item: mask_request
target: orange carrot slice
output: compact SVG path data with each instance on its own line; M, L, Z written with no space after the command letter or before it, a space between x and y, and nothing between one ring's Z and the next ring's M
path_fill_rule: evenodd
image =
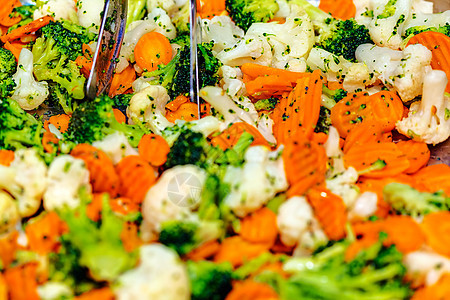
M320 0L319 6L318 7L335 18L343 20L346 20L355 17L356 9L355 5L352 0Z
M363 145L369 143L392 142L392 135L389 133L385 133L383 128L380 123L371 121L367 121L357 125L350 129L350 131L345 139L345 142L343 148L343 152L345 153L355 145Z
M340 240L346 236L347 213L345 204L342 199L342 198L332 193L328 190L324 188L313 188L308 191L307 197L314 210L315 215L324 231L330 240Z
M206 18L210 19L211 18L218 15L221 15L226 12L225 9L225 0L207 0L209 1L204 1L200 2L201 4L202 5L198 5L199 10L199 14L202 18Z
M20 248L18 244L17 243L17 239L19 235L20 234L16 231L12 231L12 232L6 234L0 237L0 258L4 268L7 268L14 260L16 251Z
M450 274L449 273L442 275L440 279L433 285L424 287L417 290L412 297L411 300L431 300L446 299L450 299Z
M48 254L52 252L56 251L59 245L59 238L63 233L67 231L67 227L63 221L59 217L55 212L49 212L43 216L36 218L39 220L28 222L25 228L25 232L27 236L30 250L39 254L44 255Z
M134 202L130 199L125 197L117 197L119 198L110 199L110 203L111 209L115 212L123 215L127 215L127 214L139 212L140 209L139 205Z
M98 193L107 192L111 197L115 197L117 195L119 187L119 178L115 170L112 162L105 152L88 144L79 144L72 150L71 155L84 161L90 174L90 182L94 192Z
M429 49L432 53L432 57L431 66L433 69L442 70L447 74L447 78L450 78L450 37L449 37L442 33L430 31L425 31L427 32L422 32L414 36L408 41L408 45L418 43L423 45ZM450 92L450 80L446 88L446 92Z
M66 114L57 114L59 115L54 115L50 117L47 121L44 122L44 127L48 132L49 130L49 124L53 124L56 128L57 129L62 133L66 132L68 128L70 120L70 116Z
M295 72L266 66L261 65L252 63L246 63L241 66L241 70L243 74L248 76L248 79L253 80L256 78L261 76L276 75L283 79L288 81L294 83L299 79L310 76L310 73Z
M279 299L278 294L268 284L262 283L257 282L250 279L241 282L237 282L234 286L231 292L227 295L226 300L257 300L255 299L262 300L274 300Z
M188 253L186 257L190 260L197 261L203 260L206 259L213 257L219 250L220 248L220 244L215 239L214 241L210 241L203 244L197 248Z
M450 174L450 167L445 164L436 164L423 168L413 175L417 182L424 191L432 192L436 192L441 190L444 191L447 196L450 196L450 180L449 182Z
M263 208L247 216L241 220L241 225L239 235L244 239L250 242L259 243L267 243L273 245L275 241L278 234L277 225L277 217L274 212L267 208Z
M116 95L125 93L127 90L131 88L133 83L136 79L136 73L134 68L130 65L124 70L120 73L118 73L114 74L111 84L109 92L109 96L112 97L116 96Z
M309 77L305 77L298 80L294 89L289 95L288 97L283 97L276 106L271 117L274 121L273 131L278 144L283 144L294 135L301 131L305 133L308 138L311 136L317 123L320 112L320 106L322 91L322 83L320 71L316 70Z
M167 156L170 151L170 147L165 139L161 136L154 134L145 134L141 139L138 145L139 155L145 160L152 165L156 167L162 166L167 160Z
M267 141L257 129L253 126L247 123L243 122L234 123L220 134L216 136L211 139L211 144L215 146L219 147L223 150L234 147L239 140L242 134L246 132L253 136L253 140L252 144L253 146L260 145L270 147L269 143Z
M40 18L29 23L23 26L17 28L13 30L7 34L2 36L0 39L4 44L8 41L12 41L18 39L27 34L35 32L46 25L47 25L52 21L55 19L51 16L46 16L41 18Z
M115 296L112 290L108 287L103 288L91 290L82 294L81 295L74 298L76 300L114 300Z
M10 166L10 165L13 161L15 156L14 151L2 149L0 149L0 165L6 166Z
M140 247L143 243L139 236L139 228L136 224L131 222L127 222L124 226L122 231L120 235L121 240L125 250L128 252L132 252Z
M245 240L239 236L234 236L226 238L221 242L220 248L214 258L214 261L219 263L224 262L229 262L235 267L240 265L248 260L256 257L269 250L271 245L267 243L252 243ZM240 251L236 251L237 248Z
M324 148L316 143L308 140L300 135L289 141L286 145L282 155L284 163L287 179L290 185L290 188L288 192L289 196L302 195L310 188L323 182L325 178L327 157Z
M400 141L396 143L397 147L405 154L410 163L410 167L403 172L410 174L417 172L417 171L428 163L430 156L430 151L426 143L410 140L405 141Z
M14 43L10 43L8 40L4 45L3 47L8 50L11 51L16 59L16 61L18 61L21 51L23 47Z
M171 61L172 57L172 48L169 41L167 37L160 33L156 32L150 32L145 34L140 38L135 47L134 52L136 62L139 67L144 70L151 71L157 70L160 64L167 65Z
M19 300L39 300L40 298L37 291L37 273L38 263L26 263L28 264L16 266L12 268L8 269L4 272L4 278L7 284L9 293L10 299Z
M170 122L175 123L176 120L183 120L187 122L191 121L198 120L198 105L195 103L190 102L186 102L186 103L181 104L177 110L173 111L169 111L166 113L166 117Z
M139 156L135 155L125 156L117 165L116 168L120 181L120 187L119 191L120 195L128 198L137 203L142 203L147 192L156 180L156 173L152 166L149 163Z
M421 227L425 235L426 239L426 243L435 251L440 254L445 256L450 257L450 237L448 233L450 232L450 211L442 211L426 214L422 222Z
M20 22L21 18L22 17L12 17L10 16L13 11L14 7L19 7L23 4L18 0L5 0L5 1L0 8L0 25L7 27L10 27L19 22Z
M171 112L177 111L182 104L189 102L189 98L187 96L183 95L178 95L174 100L170 102L165 106L166 110L173 111Z
M370 96L362 92L354 94L350 94L335 105L331 110L331 120L332 124L338 131L341 137L345 138L353 127L357 126L360 122L370 121L379 123L385 132L393 130L397 121L403 117L404 107L402 101L395 93L387 91L382 91Z
M410 164L407 158L395 143L383 142L385 143L370 143L363 145L356 145L354 146L344 154L344 163L346 167L354 167L360 174L362 176L374 178L388 177L397 175L409 168Z
M288 92L292 90L294 85L291 81L285 81L283 77L279 75L268 75L266 76L262 76L258 77L253 80L246 83L246 88L248 95L255 99L264 99L268 98L272 96L281 96L284 92Z

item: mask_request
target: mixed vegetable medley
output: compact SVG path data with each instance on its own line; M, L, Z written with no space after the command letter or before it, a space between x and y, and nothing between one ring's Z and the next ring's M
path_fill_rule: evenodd
M433 3L421 0L321 0L318 8L305 0L200 0L202 40L198 47L201 107L189 101L190 78L189 3L185 0L129 0L127 28L110 91L94 100L85 99L85 82L90 71L104 2L100 0L39 0L33 5L22 5L19 0L2 0L0 19L0 299L164 299L225 300L266 299L450 299L450 167L444 164L429 165L430 146L444 142L450 137L450 11L433 13Z

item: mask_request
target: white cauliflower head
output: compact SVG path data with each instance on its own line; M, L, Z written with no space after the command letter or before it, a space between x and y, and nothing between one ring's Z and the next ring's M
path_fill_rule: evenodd
M412 104L407 117L397 122L396 129L401 133L408 136L414 140L423 141L428 144L437 144L446 140L450 135L450 119L449 115L450 107L450 98L444 95L448 80L445 73L439 70L433 70L425 74L424 79L422 100Z
M190 284L188 275L185 266L174 250L159 244L144 245L140 249L140 264L135 268L120 275L117 281L117 286L114 290L115 295L118 300L145 300L149 299L156 300L186 300L190 299Z
M55 20L70 20L78 22L78 18L76 10L76 3L72 0L47 0L40 6L35 10L33 17L35 21L40 18L48 15L53 16Z
M106 153L115 165L126 156L133 155L138 155L138 151L130 145L127 137L123 133L119 132L115 132L115 133L108 135L103 139L99 141L95 141L92 145Z
M402 51L393 50L385 47L380 47L369 44L363 44L358 47L355 54L358 61L364 62L374 74L374 77L379 79L390 89L398 92L403 102L409 101L422 94L423 77L431 62L431 52L425 46L418 44L408 46Z
M162 34L168 38L169 39L174 39L176 36L176 29L170 18L168 14L164 9L160 8L155 8L150 11L150 12L147 17L148 20L155 23L156 26L154 31Z
M450 259L430 251L417 251L406 254L404 257L403 261L406 267L408 276L413 282L414 284L419 285L425 283L426 286L431 285L437 282L443 274L450 272Z
M104 10L105 0L77 0L77 12L79 23L82 27L92 28L93 31L98 31L100 27L101 21L101 14Z
M236 26L229 16L214 16L211 20L207 19L202 19L202 41L207 42L214 41L214 46L213 51L219 52L227 48L231 48L235 44L244 37L244 32L240 27Z
M43 161L38 156L35 150L30 148L31 149L20 149L15 152L15 158L9 167L0 166L0 189L6 190L8 192L15 198L18 208L19 213L21 217L27 217L33 215L40 207L42 197L47 187L47 167Z
M230 185L230 193L225 197L224 202L237 216L242 217L259 209L270 200L279 192L286 190L288 185L284 170L284 166L282 158L278 156L278 151L272 152L264 146L255 146L249 148L245 154L245 161L242 167L228 166L223 180Z
M309 67L314 70L319 69L326 75L329 81L338 81L344 78L343 85L349 91L353 91L357 89L363 88L375 82L375 80L366 65L362 63L352 63L341 56L337 56L323 49L317 48L312 48L306 62Z
M7 193L1 190L0 191L0 234L7 232L15 227L17 223L20 219L20 217L16 203L13 197L12 197Z
M138 120L146 124L154 133L159 134L166 128L174 125L166 119L165 114L166 114L165 107L170 100L167 90L162 86L158 85L150 85L134 95L131 99L127 111L127 115L131 121Z
M83 160L75 158L69 155L60 155L55 158L50 165L48 171L48 186L43 196L44 205L45 209L50 211L60 209L64 207L74 208L78 207L80 203L79 192L81 188L85 188L89 192L91 191L91 187L89 183L89 173Z
M232 67L224 65L219 68L218 75L222 78L220 83L224 91L231 97L240 96L246 93L245 83L243 81L243 73L239 67Z
M398 0L394 1L386 0L369 0L367 10L373 12L372 14L368 14L364 17L359 17L367 19L361 22L367 24L371 38L377 45L394 49L400 49L402 42L402 35L405 20L408 19L411 13L411 9L413 0Z
M172 220L186 220L197 221L197 216L192 212L198 205L199 196L202 190L206 180L206 172L198 167L193 165L182 165L166 170L161 176L154 186L150 188L146 195L142 206L143 224L141 230L143 239L146 240L153 238L160 231L162 223Z
M252 36L246 35L243 39L239 40L236 44L219 52L216 57L225 65L232 66L240 66L246 63L254 63L262 65L267 66L271 65L272 61L272 56L271 47L266 38L261 38L257 36Z
M280 238L283 243L288 246L292 246L297 245L297 252L300 254L307 251L313 251L319 244L326 243L327 238L314 215L312 208L307 201L305 197L297 196L290 198L279 207L277 219L278 228L280 232Z
M329 190L333 193L341 197L347 207L353 207L359 195L359 189L356 185L358 178L358 172L352 167L348 167L350 168L346 169L341 173L331 178L326 179L326 185Z
M37 82L34 77L33 72L33 54L30 50L23 48L19 56L17 72L13 75L13 79L17 85L11 98L18 102L22 109L27 110L31 110L36 108L43 103L49 94L48 85L46 81Z
M271 66L277 68L292 70L290 65L298 65L293 61L305 58L314 45L314 30L313 25L307 13L300 7L296 5L292 5L290 15L286 18L286 22L282 24L276 22L264 23L253 23L247 31L246 36L257 36L260 38L265 38L271 47L273 55ZM306 65L303 65L305 69L296 71L304 72L306 69Z

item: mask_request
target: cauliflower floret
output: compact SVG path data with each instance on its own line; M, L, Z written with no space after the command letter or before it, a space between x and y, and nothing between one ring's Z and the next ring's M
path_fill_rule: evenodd
M46 81L37 82L34 77L33 72L33 55L31 51L25 48L21 50L18 62L17 72L12 76L17 86L11 98L18 102L22 109L27 110L31 110L36 108L43 103L49 94L48 85Z
M218 53L216 57L225 65L232 66L240 66L246 63L254 63L262 65L267 66L271 65L272 61L272 56L271 47L268 42L266 38L262 38L255 36L250 36L246 35L244 39L239 40L238 43L229 48L227 48Z
M424 283L427 285L431 285L437 282L444 273L450 272L450 259L430 251L417 251L406 254L404 257L403 261L407 269L408 278L412 279L415 284L419 285Z
M366 218L371 216L374 215L377 210L377 206L378 198L377 194L372 192L364 192L358 197L354 203L350 208L349 214L349 218L352 219L353 217L360 218Z
M328 81L337 81L344 78L343 84L345 89L349 91L354 91L357 89L363 88L375 82L375 80L366 65L362 63L352 63L341 56L337 56L323 49L317 48L312 48L306 62L309 67L314 70L317 69L321 70L327 77Z
M410 137L415 140L422 141L428 144L437 144L446 140L450 135L450 118L447 116L450 109L450 101L449 97L445 96L445 90L448 80L445 73L439 70L433 70L424 75L423 93L422 100L412 104L407 117L397 122L396 129L401 133Z
M276 195L277 193L287 189L288 185L284 170L283 158L279 157L277 151L271 153L270 150L263 146L255 146L249 148L245 154L245 161L242 167L228 166L223 180L230 185L230 193L225 197L224 201L238 217L242 217L260 208Z
M190 299L190 283L186 268L176 253L168 247L158 244L141 246L140 251L140 264L135 268L126 272L119 276L117 287L113 290L118 300L145 300L149 299L156 300L186 300Z
M127 138L122 132L117 132L106 136L103 140L94 142L93 146L105 152L115 165L116 164L121 161L120 160L126 156L133 155L138 155L138 151L131 146Z
M153 8L148 15L147 19L155 23L156 27L154 31L162 34L168 38L169 39L174 39L176 36L176 29L169 16L165 10L160 8Z
M326 180L326 184L327 188L333 193L341 197L348 208L352 208L357 200L360 193L356 183L358 179L358 172L352 167L350 167L343 172L333 177Z
M73 0L48 0L38 8L34 12L33 18L36 20L40 18L48 15L53 16L55 20L67 20L78 21L75 3Z
M9 194L1 190L0 191L0 234L6 232L15 227L20 218L17 206L14 200Z
M404 102L410 101L421 94L422 90L424 73L429 68L431 60L431 52L424 46L419 44L411 45L406 48L402 51L393 50L385 47L380 47L369 44L363 44L358 47L355 54L358 61L364 62L375 75L374 77L379 79L390 89L397 91Z
M305 197L296 196L291 198L290 198L279 207L277 219L278 228L280 232L280 238L283 243L288 246L293 246L297 245L297 254L304 254L300 252L312 251L319 245L327 242L326 236L315 217L312 209Z
M93 31L98 31L100 27L101 21L101 14L104 10L105 0L77 0L77 12L79 23L80 25L88 28L92 28Z
M192 212L198 205L197 192L200 193L206 180L206 174L204 170L194 165L184 165L175 167L165 171L156 183L147 193L142 206L143 223L141 230L143 240L150 240L158 234L161 228L161 224L170 220L190 220L195 221L198 217ZM189 197L195 193L193 198Z
M260 38L265 38L271 47L273 55L271 66L277 68L291 70L291 60L295 66L299 66L293 60L305 59L314 44L314 29L311 21L308 15L303 9L296 5L292 5L290 15L286 18L286 22L282 24L279 24L275 22L265 23L255 23L251 25L246 34L246 36L257 36ZM305 64L303 69L298 71L303 72L307 69Z
M327 173L327 178L332 178L337 175L342 173L346 170L343 159L344 154L339 146L340 142L340 137L338 132L336 128L330 125L328 138L324 145L325 150L329 161L330 167Z
M205 19L202 20L202 41L207 42L214 41L214 46L213 51L219 52L227 48L231 48L235 44L244 37L244 32L240 27L236 26L229 16L214 16L211 20Z
M81 188L85 188L89 192L91 191L91 187L89 183L89 173L83 160L75 158L69 155L60 155L53 160L48 170L48 186L43 196L44 205L45 209L50 211L62 208L66 206L70 208L74 208L78 207L80 203L79 192Z
M39 297L39 299L45 300L66 299L72 299L74 296L71 287L64 283L53 281L48 281L44 284L38 286L37 290Z
M177 8L181 7L182 5L180 0L147 0L146 5L148 11L152 11L155 8L161 8L165 10L166 12L170 13L174 12ZM186 1L181 0L184 2Z
M440 13L433 14L431 9L431 12L415 13L406 20L404 25L402 34L405 36L407 29L414 27L420 27L422 26L439 28L440 27L450 24L450 10Z
M173 126L173 124L167 120L165 116L166 112L165 107L170 100L167 90L162 86L158 85L152 85L136 93L131 99L127 111L127 116L131 121L136 120L146 123L152 131L157 134L160 134L165 128Z
M390 48L395 50L400 48L402 43L402 35L405 20L409 18L413 0L398 0L394 1L386 0L370 0L367 4L367 11L372 13L357 17L357 21L367 25L371 38L377 45Z
M218 87L209 86L201 89L200 92L200 96L222 115L223 115L225 121L221 129L222 130L228 127L231 123L243 121L254 126L256 121L248 112L241 108L226 94L224 90Z
M3 166L0 165L0 189L4 189L12 195L17 202L19 213L21 217L27 217L33 215L39 208L41 203L41 199L47 187L47 167L43 161L38 156L35 150L31 148L29 149L20 149L15 152L15 158L9 167Z
M231 97L244 95L246 92L245 84L243 81L243 73L239 67L232 67L224 65L219 68L218 75L222 78L220 82L223 90Z

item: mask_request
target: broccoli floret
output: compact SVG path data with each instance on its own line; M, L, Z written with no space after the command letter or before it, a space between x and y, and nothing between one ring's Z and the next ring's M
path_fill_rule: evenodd
M88 268L90 277L98 281L102 281L106 280L111 281L117 278L118 275L135 266L138 257L137 252L130 253L125 250L122 241L120 237L125 221L119 217L114 213L109 205L109 197L105 194L102 199L101 225L89 219L86 213L86 209L89 199L84 191L80 191L82 202L80 206L74 211L67 209L57 212L60 216L67 224L70 232L62 236L62 239L68 241L72 247L66 249L73 252L72 248L79 253L76 257L78 264L83 267Z
M17 63L15 58L11 51L0 47L0 97L7 97L12 95L16 86L16 84L12 78L12 75L16 72L17 68Z
M421 192L408 185L399 183L390 183L384 187L383 192L384 199L391 205L394 210L400 213L416 217L440 210L450 210L450 198L446 197L442 191L434 193Z
M341 299L345 300L354 299L407 299L411 294L408 284L402 281L406 270L402 263L402 254L396 250L394 245L388 248L383 246L381 241L361 252L351 261L347 262L344 257L349 244L347 240L330 246L308 258L291 258L285 264L283 269L292 274L288 279L281 278L278 274L270 273L264 273L256 277L256 279L270 284L280 293L280 299L294 299L298 298L313 299Z
M227 294L231 291L232 287L231 283L233 271L232 267L230 263L217 264L209 261L198 261L200 262L187 261L187 268L191 286L191 294L192 300L222 300L226 298Z
M65 21L63 22L51 22L41 29L41 36L35 42L32 49L34 57L34 73L38 82L43 80L54 82L60 86L52 93L57 98L59 103L66 113L72 113L73 109L72 99L84 99L84 95L85 77L81 75L80 70L74 61L78 56L82 55L82 45L90 42L96 35L88 34L87 30L80 26ZM68 97L65 94L62 90L66 90Z
M334 54L338 56L342 56L346 59L352 62L356 62L355 53L356 49L359 45L368 43L373 44L368 28L365 26L357 23L354 19L340 20L333 18L328 14L304 0L293 0L293 2L303 7L311 18L316 32L316 46Z
M170 40L170 43L173 44L177 44L181 46L182 47L191 45L190 44L190 36L189 32L182 32L184 33L179 33L174 39Z
M198 164L205 160L205 147L207 147L207 142L202 133L192 131L188 129L180 131L180 134L172 146L170 151L167 157L167 161L165 165L166 169L179 165L194 164Z
M107 96L102 96L90 101L81 103L75 110L71 118L67 132L65 134L65 140L68 141L78 143L91 143L102 139L106 136L113 133L118 132L123 132L133 147L136 147L143 135L148 132L142 127L144 126L121 124L114 118L113 107L114 103L112 99Z
M172 100L181 95L189 95L190 87L190 48L186 45L180 49L174 58L166 65L160 65L156 71L143 73L145 77L158 77L158 79L150 83L163 85L167 90L169 95ZM211 43L198 44L198 55L199 59L198 64L198 69L200 77L200 88L211 85L215 85L219 80L217 73L222 64L212 53L213 42Z
M319 133L317 132L322 132L328 134L329 130L329 128L332 124L331 125L331 120L330 115L331 113L329 109L323 106L321 106L320 109L319 119L315 127L314 132Z
M180 255L185 255L205 241L213 239L218 238L221 234L221 222L197 222L173 220L165 222L161 225L161 229L159 237L159 242L173 249Z
M225 0L225 7L231 18L235 23L235 24L241 28L245 31L254 23L261 22L265 23L272 19L274 15L279 9L277 1L273 0Z
M37 149L39 153L43 153L43 149L41 140L43 132L43 124L32 116L24 111L17 102L9 98L0 97L0 149L17 150L17 149L33 147Z
M269 111L274 109L276 105L279 101L279 99L275 97L271 97L267 99L262 99L257 101L254 105L256 110L261 111L259 110L264 110Z
M348 92L343 89L339 89L331 90L325 86L324 85L322 90L323 94L332 99L336 102L338 102L347 96Z
M126 115L126 110L129 105L130 101L134 94L119 94L115 96L112 99L114 103L113 107L118 109Z
M436 27L422 26L417 26L409 28L405 31L403 38L405 38L409 40L409 38L422 32L430 31L439 32L444 34L450 37L450 24L448 24L448 25Z

